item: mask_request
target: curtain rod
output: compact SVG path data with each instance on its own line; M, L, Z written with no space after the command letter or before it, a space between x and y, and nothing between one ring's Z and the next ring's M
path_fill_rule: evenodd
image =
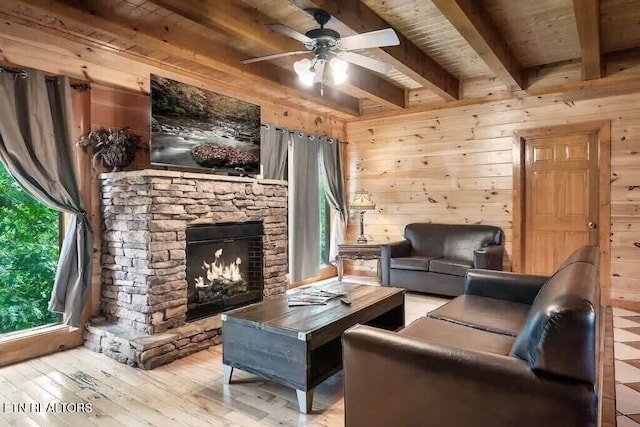
M28 76L28 72L25 70L21 70L9 68L4 67L0 66L0 72L6 72L14 74L19 74L22 78L26 78Z
M22 79L28 77L28 71L21 69L9 68L0 66L0 73L5 72L15 74L19 74ZM71 88L78 90L86 90L90 89L90 85L85 82L80 82L76 83L70 83ZM57 81L56 77L50 76L45 75L45 79L49 81Z
M285 128L276 127L274 126L275 129L282 132L282 133L289 132L289 130ZM271 125L267 124L261 124L261 127L264 127L266 129L270 129L271 127Z
M297 131L279 127L273 126L276 130L280 131L283 133L288 132L295 133L304 134L304 132ZM323 137L328 139L337 141L342 144L348 144L348 141L344 141L340 140L337 138L330 137L325 135L319 135L319 137ZM268 129L273 125L267 124L261 124L261 127L265 127L264 128ZM308 135L311 136L317 136L315 135Z

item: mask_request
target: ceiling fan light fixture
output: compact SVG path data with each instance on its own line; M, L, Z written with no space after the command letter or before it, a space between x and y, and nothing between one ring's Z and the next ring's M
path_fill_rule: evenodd
M337 85L344 83L347 80L348 76L347 72L348 64L347 62L341 59L335 57L330 60L330 65L334 82Z
M267 25L274 31L302 43L307 50L302 50L278 53L241 61L247 64L279 58L314 53L313 59L304 59L294 62L293 67L296 74L304 85L310 87L315 83L320 83L320 93L326 74L325 66L328 61L331 69L332 79L335 85L343 84L349 77L347 73L348 62L384 75L389 73L394 67L390 64L352 51L364 49L392 46L396 46L400 44L398 36L392 28L387 28L343 37L336 31L324 26L331 20L331 15L322 9L313 8L305 10L313 15L320 28L312 29L303 34L285 25L277 23Z
M314 66L313 65L312 61L307 58L294 62L294 70L303 84L306 86L312 86L314 81L315 72L310 69Z

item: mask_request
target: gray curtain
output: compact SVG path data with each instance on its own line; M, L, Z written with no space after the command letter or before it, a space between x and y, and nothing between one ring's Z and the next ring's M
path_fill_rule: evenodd
M286 171L287 167L287 156L289 136L289 132L284 129L279 129L272 125L267 124L261 126L261 145L260 149L261 155L261 164L263 168L263 178L283 180L287 177Z
M27 69L26 73L0 72L0 160L14 178L31 195L53 209L72 214L72 218L66 231L60 254L53 291L49 305L51 311L63 314L64 323L77 328L82 323L81 314L88 296L91 276L91 260L92 234L80 196L76 167L76 155L72 132L71 89L67 78L46 79L41 71Z
M348 206L346 197L341 155L341 145L338 140L326 139L321 146L323 169L323 176L327 199L334 211L330 240L330 246L329 259L334 262L337 255L337 245L345 242L348 213Z
M320 145L318 138L297 133L292 133L292 174L289 180L290 201L289 224L290 246L289 259L291 282L298 282L307 278L319 276L320 258L319 177L319 163Z

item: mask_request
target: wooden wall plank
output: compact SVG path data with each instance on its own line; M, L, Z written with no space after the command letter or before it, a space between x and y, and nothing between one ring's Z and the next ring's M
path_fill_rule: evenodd
M394 240L401 237L404 226L411 222L481 223L498 225L505 230L507 249L505 267L510 266L514 208L509 198L513 189L513 154L506 141L518 130L584 122L611 121L611 206L602 208L610 212L612 229L610 260L615 262L610 273L612 298L640 301L640 275L637 269L625 266L640 259L640 161L640 98L631 87L625 94L567 101L565 94L547 94L454 107L412 112L400 115L380 115L347 123L347 135L350 142L347 149L347 184L349 195L359 189L369 190L376 205L376 213L366 213L367 233L375 240ZM356 238L357 224L354 217L348 229L349 237ZM370 267L353 265L356 272ZM429 197L433 198L437 203L430 202Z

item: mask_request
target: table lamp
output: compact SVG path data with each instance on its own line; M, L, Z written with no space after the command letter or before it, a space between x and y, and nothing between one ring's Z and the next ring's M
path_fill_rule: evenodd
M350 206L351 210L360 212L360 235L357 240L357 244L364 244L368 242L364 234L364 215L365 211L371 210L375 210L375 205L372 200L371 195L365 191L361 190L356 192L353 200Z

